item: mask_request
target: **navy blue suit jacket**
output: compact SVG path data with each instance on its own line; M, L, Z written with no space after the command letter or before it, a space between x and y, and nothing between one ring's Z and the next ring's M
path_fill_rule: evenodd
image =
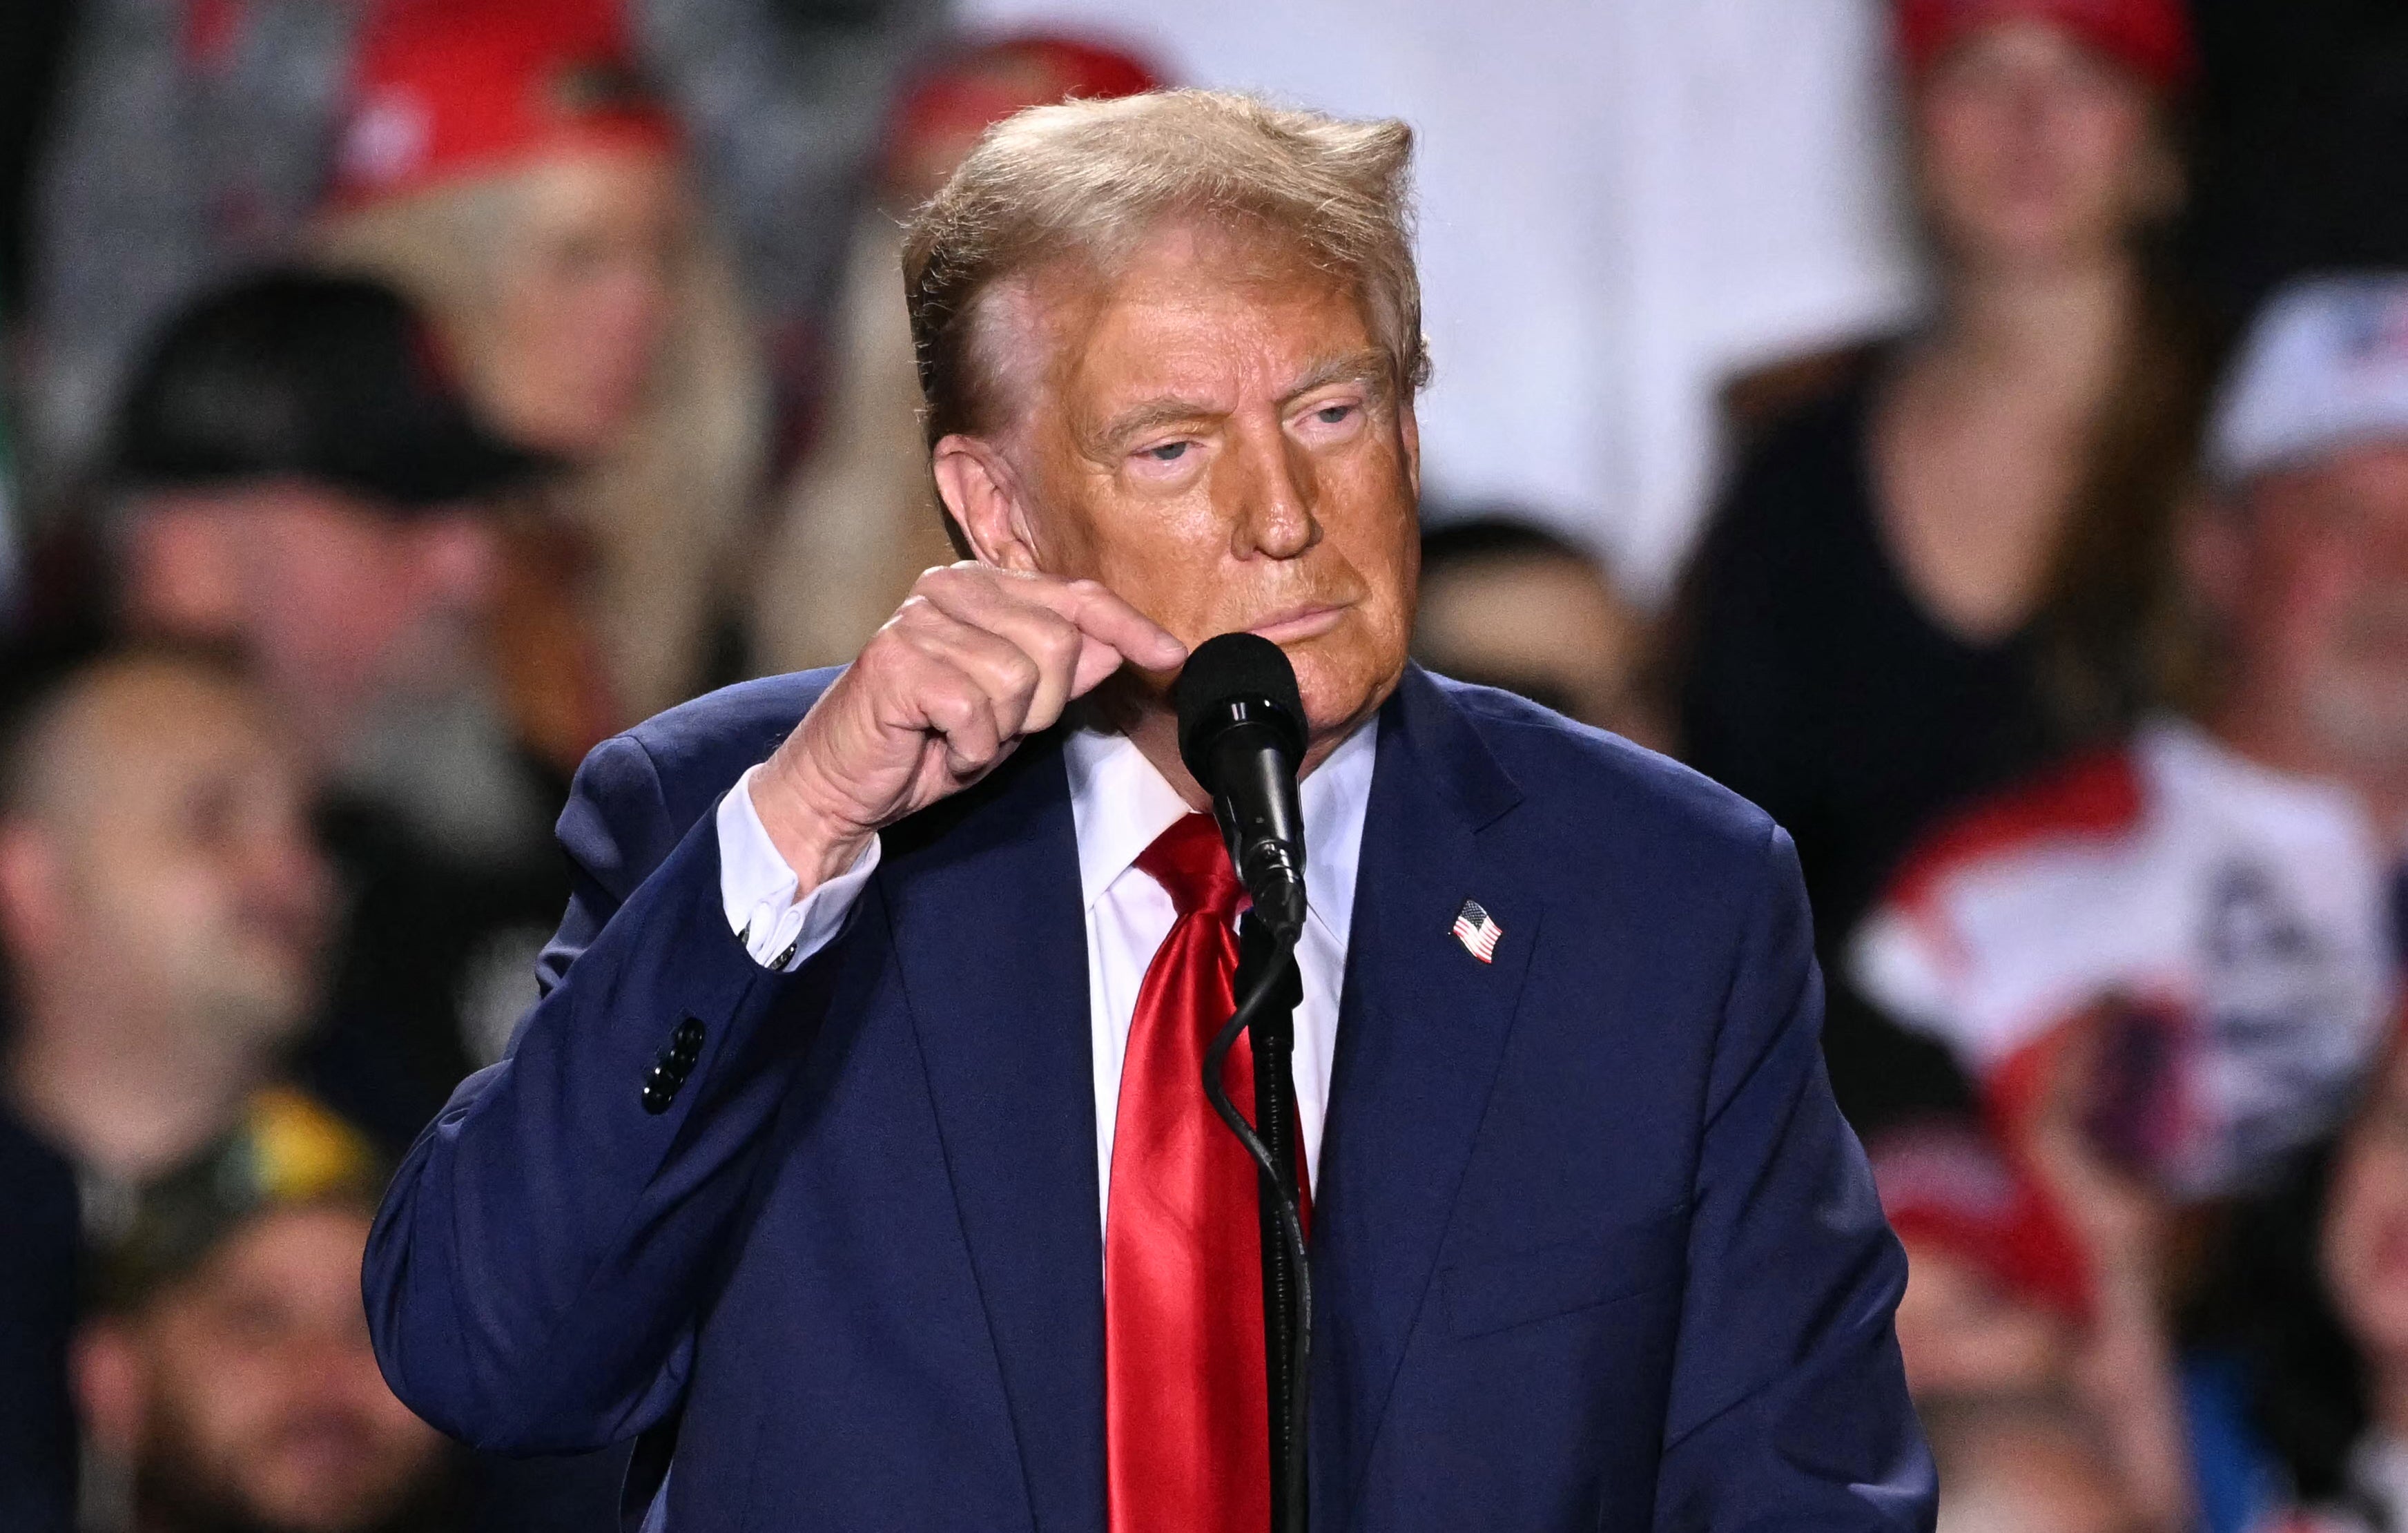
M722 908L713 806L744 768L766 756L831 679L821 672L744 684L670 711L595 750L559 826L579 886L510 1057L467 1081L404 1162L371 1239L365 1282L378 1353L397 1393L433 1423L483 1449L569 1452L645 1435L631 1479L632 1516L672 1464L659 1510L668 1529L1105 1530L1101 1257L1082 903L1059 740L1035 738L982 784L885 832L883 861L838 940L790 977L760 969L730 933ZM1789 841L1759 810L1681 767L1511 697L1410 671L1383 713L1366 825L1315 1209L1312 1482L1313 1531L1928 1527L1933 1475L1905 1394L1891 1323L1905 1267L1822 1072L1810 923ZM647 1111L642 1082L689 1020L700 1047L666 1110ZM1467 896L1503 927L1489 965L1448 935Z

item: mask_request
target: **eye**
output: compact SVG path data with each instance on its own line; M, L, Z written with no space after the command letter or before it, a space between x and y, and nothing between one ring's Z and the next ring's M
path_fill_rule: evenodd
M1350 403L1340 403L1323 407L1314 412L1314 418L1323 423L1334 425L1342 423L1359 408Z
M1159 463L1173 463L1182 458L1193 444L1183 439L1161 444L1141 450L1140 455Z

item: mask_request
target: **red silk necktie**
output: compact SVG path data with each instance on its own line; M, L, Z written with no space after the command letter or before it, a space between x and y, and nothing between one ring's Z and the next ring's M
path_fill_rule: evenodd
M1111 1533L1258 1533L1268 1525L1270 1500L1257 1179L1254 1162L1211 1109L1201 1085L1205 1048L1231 1015L1239 947L1233 923L1245 898L1212 816L1191 812L1161 835L1135 864L1167 890L1179 915L1143 978L1125 1052L1110 1176L1106 1239L1106 1336L1108 1487ZM1233 1101L1253 1117L1253 1064L1243 1039L1227 1055L1223 1078Z

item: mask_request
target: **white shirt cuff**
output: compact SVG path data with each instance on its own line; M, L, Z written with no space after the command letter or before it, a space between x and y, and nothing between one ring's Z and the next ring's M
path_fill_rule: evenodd
M797 900L798 878L781 854L759 818L749 789L756 766L748 769L719 804L716 819L724 910L730 928L756 963L772 969L792 972L834 939L881 858L881 841L873 837L849 868Z

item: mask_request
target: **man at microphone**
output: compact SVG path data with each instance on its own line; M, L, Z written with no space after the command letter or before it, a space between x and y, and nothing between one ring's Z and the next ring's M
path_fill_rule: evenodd
M1406 662L1417 564L1415 391L1426 370L1407 210L1408 130L1182 92L1028 110L994 130L907 231L903 265L938 483L964 563L931 572L851 667L738 685L653 719L594 752L559 828L579 885L509 1057L465 1083L396 1176L369 1251L366 1290L380 1356L397 1393L437 1425L491 1450L568 1452L638 1437L626 1506L647 1529L1260 1530L1271 1514L1255 1170L1201 1089L1206 1043L1230 1018L1243 887L1181 748L1169 691L1192 647L1250 630L1285 652L1301 692L1306 889L1294 1072L1312 1233L1311 1520L1314 1531L1928 1526L1933 1484L1890 1332L1905 1267L1821 1072L1811 932L1789 840L1757 810L1680 767L1504 695L1440 681Z

